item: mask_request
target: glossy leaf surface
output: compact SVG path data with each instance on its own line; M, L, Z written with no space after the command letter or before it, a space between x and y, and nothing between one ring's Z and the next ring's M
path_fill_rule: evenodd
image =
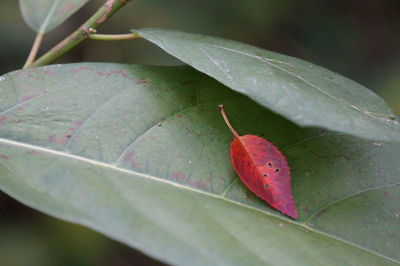
M182 61L214 78L234 90L248 96L255 101L301 126L319 127L369 139L388 141L400 141L400 126L396 117L384 101L373 92L351 80L323 68L302 60L268 51L249 45L219 38L168 30L154 29L144 29L134 31Z
M45 33L53 29L58 26L85 4L89 0L19 0L20 8L24 19L29 26L33 29L38 32Z
M73 64L16 71L2 77L0 83L0 189L26 204L51 215L87 226L171 264L186 265L393 265L400 260L398 245L400 237L399 222L400 204L399 167L400 144L375 142L318 130L300 128L202 74L187 67L149 67L112 64ZM240 183L230 164L229 147L232 137L218 110L218 104L224 104L235 127L240 132L248 132L268 139L284 152L291 166L293 194L299 211L299 219L293 221L270 207Z

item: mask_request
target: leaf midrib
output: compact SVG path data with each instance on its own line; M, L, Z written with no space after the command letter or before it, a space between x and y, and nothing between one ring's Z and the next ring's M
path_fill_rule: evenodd
M93 229L113 239L117 240L121 242L128 242L132 246L138 248L142 248L137 241L131 241L127 238L120 236L115 236L112 232L108 230L106 225L102 223L99 224L99 220L94 216L90 215L86 212L82 212L81 210L70 204L68 204L68 208L80 214L82 218L79 219L71 218L71 216L66 216L62 214L54 214L49 212L44 208L39 207L34 205L29 202L25 201L15 194L10 191L7 191L7 194L12 195L12 197L17 199L26 205L50 215L54 216L60 219L68 221L74 223L83 225ZM196 249L192 246L192 244L183 239L180 238L163 228L166 232L170 236L178 241L186 244L198 252L202 256L207 259L210 259L205 254L201 253ZM145 215L139 210L133 206L129 205L131 207L141 215L147 222L157 226L162 227L155 223ZM126 198L122 196L118 193L111 182L108 182L115 193L115 195L121 199L124 203L124 204L128 206ZM14 171L5 164L0 160L0 165L3 165L7 171L9 171L12 175L17 176ZM61 204L66 204L65 200L62 202L56 198L51 195L47 195L51 200L52 202L56 202ZM41 193L43 192L34 187L29 185L25 182L22 183L26 184L29 188ZM153 253L152 256L158 258L157 254ZM97 223L91 222L93 221L97 221ZM165 260L165 258L160 258L160 259Z
M351 110L355 110L363 114L379 121L383 118L386 122L390 122L395 123L391 120L387 121L386 115L377 113L371 112L360 107L354 105L344 100L332 95L300 76L292 72L270 62L274 59L266 58L248 53L243 52L233 49L217 45L209 44L214 47L250 57L267 64L281 71L290 75L307 84L328 97L337 101L345 105L351 109ZM330 81L342 88L343 86L333 81ZM300 68L309 72L310 74L315 75L315 74L303 68ZM319 75L317 76L327 80L324 76ZM281 61L285 64L289 64L289 63ZM203 49L199 49L203 52L204 53ZM211 61L214 63L214 60ZM217 65L219 68L221 67Z
M59 5L60 1L61 0L55 0L49 9L48 13L45 19L40 27L39 31L39 34L44 34L46 31L46 27L48 26L49 22L51 19L52 18L57 6Z
M212 194L208 192L189 187L184 185L143 173L138 172L107 163L97 161L77 155L53 150L47 148L3 138L0 138L0 143L25 149L33 150L58 156L91 164L97 167L102 167L111 169L115 171L137 176L142 178L151 180L155 182L159 182L173 186L184 191L199 193L209 197L225 201L229 203L261 213L270 217L276 218L303 228L312 232L323 235L323 236L337 240L388 260L398 263L398 261L377 252L361 246L357 244L333 235L331 235L302 223L289 219L273 213L266 212L257 208L229 199L220 195ZM1 165L3 164L0 160Z
M242 52L235 49L225 47L206 42L203 42L203 44L235 53L250 57L276 68L277 69L294 77L307 84L329 98L333 99L343 104L351 110L355 111L362 114L381 122L387 122L382 124L385 126L389 126L387 123L397 124L397 121L392 120L387 117L387 115L368 111L363 108L354 105L342 99L336 97L330 94L302 77L295 74L290 71L286 70L281 67L270 62L268 62L274 60L249 53ZM220 64L216 63L212 56L205 51L199 44L195 43L195 46L210 59L210 61L220 69L224 75L227 75L228 79L232 82L232 77L224 70ZM169 50L162 39L156 38L162 45L167 52L169 52ZM330 81L342 88L343 86L334 81ZM325 80L328 80L321 75L317 75ZM283 61L281 62L285 64L290 64ZM309 73L313 74L313 73L307 70ZM200 70L204 73L206 71ZM175 56L172 52L171 54ZM278 61L277 59L273 61ZM304 68L300 68L304 70Z

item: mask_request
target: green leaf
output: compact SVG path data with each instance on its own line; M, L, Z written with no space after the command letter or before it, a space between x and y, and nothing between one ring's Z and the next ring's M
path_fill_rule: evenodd
M182 265L393 265L400 261L398 245L400 239L399 216L400 188L398 178L400 171L398 160L400 153L400 144L374 142L314 129L302 129L206 76L188 67L154 67L88 63L44 67L13 72L2 77L0 86L0 189L26 204L51 215L87 226L171 264ZM224 104L231 121L240 134L257 134L267 138L281 148L287 157L293 173L293 191L300 218L292 221L274 210L244 187L232 169L229 156L229 144L233 139L218 110L218 104Z
M155 44L173 56L214 78L234 90L248 96L255 101L301 126L319 127L369 139L387 141L400 141L400 127L396 117L384 101L370 90L340 75L305 61L271 52L241 43L223 39L175 31L156 29L133 30L145 39Z
M57 27L69 17L76 12L79 8L85 4L89 0L19 0L21 12L24 19L29 26L36 31L40 33L45 33Z

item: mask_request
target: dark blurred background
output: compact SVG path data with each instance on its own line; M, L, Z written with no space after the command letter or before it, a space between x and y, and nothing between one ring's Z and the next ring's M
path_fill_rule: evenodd
M300 1L284 0L137 0L120 10L107 24L100 29L98 33L127 33L130 28L156 27L169 28L227 38L247 43L310 61L344 75L364 85L384 98L398 115L400 112L400 5L400 0L342 0L332 1L306 0ZM0 259L4 265L44 266L49 265L114 265L118 266L133 265L163 265L141 253L83 227L66 223L42 214L22 205L0 192ZM142 40L119 42L105 42L87 41L56 62L58 63L89 61L168 65L181 63L154 46ZM2 0L0 6L0 75L21 68L29 52L35 34L24 22L19 12L18 0ZM86 20L104 1L92 0L65 23L46 35L41 51L46 51Z

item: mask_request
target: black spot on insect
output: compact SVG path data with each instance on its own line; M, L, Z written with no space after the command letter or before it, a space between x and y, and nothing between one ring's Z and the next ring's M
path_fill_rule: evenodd
M266 179L268 176L266 173L262 175L265 177Z
M269 162L268 165L271 169L272 166L272 163Z
M278 168L274 170L276 171L274 172L279 172L281 170Z

